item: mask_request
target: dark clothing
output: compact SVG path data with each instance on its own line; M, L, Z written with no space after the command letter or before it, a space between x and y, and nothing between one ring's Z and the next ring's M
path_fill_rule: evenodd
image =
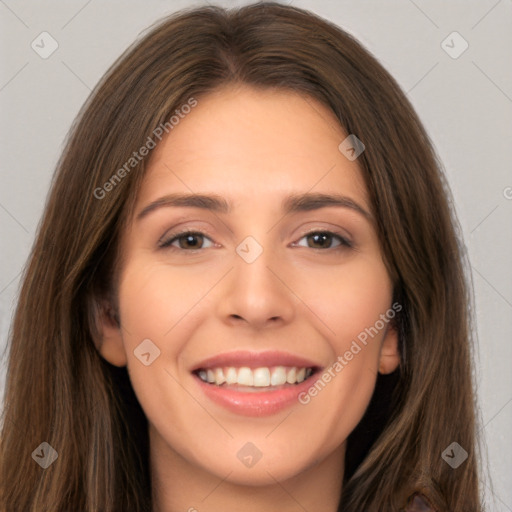
M428 501L422 494L417 494L412 497L411 496L411 500L403 511L404 512L436 512L431 506Z

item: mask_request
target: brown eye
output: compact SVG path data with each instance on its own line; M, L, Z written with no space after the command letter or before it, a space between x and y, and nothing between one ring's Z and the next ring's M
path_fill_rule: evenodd
M202 248L203 242L201 239L201 235L195 234L188 234L177 237L179 243L179 247L183 249L193 249Z
M346 239L340 235L333 233L329 231L317 231L306 234L302 239L307 239L310 243L305 247L320 249L333 249L340 246L352 247L352 244ZM339 241L334 246L332 245L333 241ZM296 244L302 246L302 244Z
M204 239L210 240L204 234L200 232L190 231L170 235L170 238L161 242L159 246L162 248L169 247L174 249L189 250L195 250L204 248ZM179 244L176 246L175 241Z

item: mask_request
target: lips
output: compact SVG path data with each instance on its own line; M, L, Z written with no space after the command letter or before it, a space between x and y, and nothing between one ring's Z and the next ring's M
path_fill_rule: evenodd
M276 413L298 402L298 395L310 386L313 378L322 368L320 364L304 357L279 351L254 352L237 351L210 357L193 366L191 372L199 386L208 399L234 413L249 416L264 416Z

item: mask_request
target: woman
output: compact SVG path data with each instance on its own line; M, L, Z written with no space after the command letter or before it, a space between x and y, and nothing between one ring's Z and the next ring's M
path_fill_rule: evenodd
M264 2L230 11L210 6L181 12L162 21L112 65L81 111L58 166L42 222L25 274L12 330L1 452L1 510L168 511L266 510L371 511L479 511L478 464L471 368L468 293L448 190L430 142L410 104L393 79L371 55L341 29L301 9Z

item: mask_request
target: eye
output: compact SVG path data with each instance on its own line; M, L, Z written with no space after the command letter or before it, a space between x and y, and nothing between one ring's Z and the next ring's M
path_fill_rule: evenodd
M202 240L206 239L211 241L205 234L198 231L183 231L185 232L171 234L170 238L159 241L159 247L164 248L169 248L181 250L195 250L205 248ZM176 248L175 242L179 242Z
M344 237L339 234L334 233L329 231L313 231L303 236L300 240L305 239L312 240L314 245L313 247L306 245L306 247L314 248L319 249L334 249L341 246L352 248L352 243ZM338 244L334 246L331 245L334 240L338 240ZM305 246L298 243L294 245Z

